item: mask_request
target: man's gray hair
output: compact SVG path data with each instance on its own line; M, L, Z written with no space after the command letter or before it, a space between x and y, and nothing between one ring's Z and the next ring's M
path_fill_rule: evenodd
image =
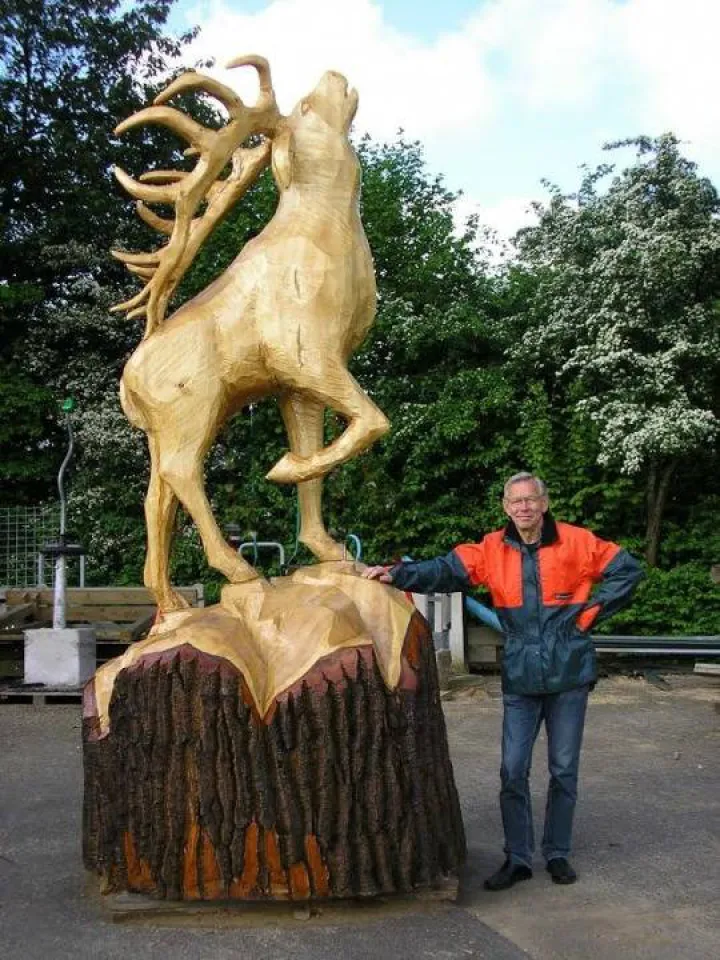
M508 479L504 486L504 498L508 500L510 488L517 483L530 481L535 483L539 496L547 496L547 486L543 480L537 476L529 472L519 472Z

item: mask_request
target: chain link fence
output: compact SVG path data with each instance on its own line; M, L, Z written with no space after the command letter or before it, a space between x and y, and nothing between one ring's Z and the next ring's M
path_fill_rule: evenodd
M42 584L43 578L47 586L52 586L53 567L51 562L42 563L41 550L45 542L58 539L60 528L60 506L48 506L0 507L0 587L34 587Z

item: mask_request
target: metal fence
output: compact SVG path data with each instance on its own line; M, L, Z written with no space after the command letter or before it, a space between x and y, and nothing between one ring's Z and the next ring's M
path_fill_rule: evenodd
M30 587L41 585L44 580L52 586L52 564L46 562L44 572L41 557L42 546L48 541L57 539L60 529L60 506L0 507L0 587Z
M435 652L450 651L452 664L460 665L465 663L465 654L463 597L461 593L445 594L413 594L412 598L416 607L428 621L433 632Z

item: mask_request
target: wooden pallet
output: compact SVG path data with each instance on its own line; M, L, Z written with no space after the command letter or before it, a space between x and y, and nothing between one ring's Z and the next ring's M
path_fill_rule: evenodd
M225 900L216 901L190 900L175 901L158 899L144 894L127 892L113 893L104 892L104 881L88 871L85 883L86 895L103 917L113 923L141 923L151 921L181 925L185 922L200 926L253 926L259 923L297 921L307 921L320 915L340 916L344 913L367 915L370 911L380 917L384 914L393 914L404 907L414 909L420 904L458 902L460 887L457 876L447 877L432 887L419 888L412 892L381 895L349 900L314 899L306 901L298 900L275 901Z
M29 704L35 706L70 704L80 705L82 699L82 689L78 687L59 687L53 688L40 685L29 685L8 683L0 685L0 704Z

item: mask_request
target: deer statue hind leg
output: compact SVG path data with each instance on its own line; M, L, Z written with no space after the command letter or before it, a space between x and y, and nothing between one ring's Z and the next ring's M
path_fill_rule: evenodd
M161 473L193 520L199 532L209 564L221 572L232 583L239 583L259 578L258 572L227 544L215 520L205 493L202 474L202 460L192 465L185 462L186 458L172 452L164 456L161 454Z
M293 393L280 398L279 404L288 435L291 451L301 458L307 458L320 451L323 445L323 425L324 405L300 394ZM299 539L319 561L331 561L344 559L345 553L344 548L329 536L322 519L322 477L298 484L298 501L300 517Z
M283 456L267 475L269 480L280 483L302 483L322 476L338 465L359 454L389 430L389 423L382 411L376 406L347 370L342 360L325 358L320 366L314 369L308 364L295 371L294 381L295 390L324 407L330 407L347 420L347 426L343 433L327 447L305 456L299 456L292 450Z
M159 424L153 427L153 432L159 476L181 503L196 525L209 563L234 584L259 578L257 572L229 546L216 522L205 492L203 478L203 464L205 456L216 436L221 420L207 417L207 409L215 406L211 403L199 404L189 396L181 402L166 406L157 417Z

